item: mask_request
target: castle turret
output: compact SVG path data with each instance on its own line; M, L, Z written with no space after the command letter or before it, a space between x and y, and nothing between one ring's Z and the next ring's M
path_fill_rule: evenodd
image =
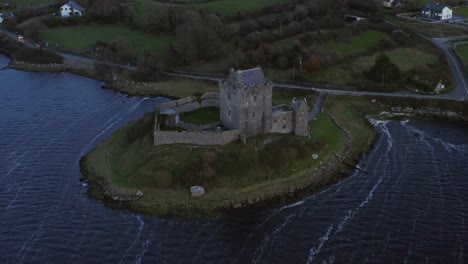
M230 71L230 74L226 80L221 81L220 86L220 104L221 120L224 126L229 129L239 129L241 137L248 137L268 133L271 127L272 109L272 83L266 80L264 74L260 68L246 70Z

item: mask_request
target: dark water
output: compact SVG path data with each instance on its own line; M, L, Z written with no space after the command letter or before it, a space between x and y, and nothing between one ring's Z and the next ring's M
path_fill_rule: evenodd
M467 263L468 221L468 126L419 121L380 123L375 125L382 135L375 148L361 163L371 174L357 173L331 188L292 205L261 211L254 214L220 220L204 221L187 221L150 217L122 210L113 210L88 197L78 180L81 176L78 165L79 158L120 127L150 110L165 99L129 98L123 95L99 89L101 83L72 75L31 73L5 70L0 73L0 263L453 263ZM0 66L7 63L5 58L0 57Z

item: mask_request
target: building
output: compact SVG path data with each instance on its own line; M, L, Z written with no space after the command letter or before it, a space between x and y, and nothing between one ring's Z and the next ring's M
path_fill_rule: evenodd
M81 6L77 3L73 1L69 1L68 3L60 7L60 13L62 17L76 16L80 16L84 15L86 11L84 7Z
M391 8L392 6L392 4L394 0L382 0L382 6L387 8Z
M3 15L4 14L0 13L0 24L3 23Z
M176 144L223 145L238 139L244 140L253 136L270 133L293 134L309 138L308 113L308 105L305 99L299 100L293 99L290 105L272 105L272 83L266 79L260 67L252 69L235 71L232 69L228 77L219 83L219 92L206 93L198 97L192 96L161 104L156 107L154 134L154 145ZM184 123L180 117L187 113L204 107L220 107L220 121L202 126L196 126ZM184 128L185 130L178 132L173 128ZM172 127L172 129L160 129L164 127Z
M438 4L432 3L428 3L422 8L421 13L422 16L428 18L438 20L442 20L451 19L452 17L452 13L453 11L451 7L437 3Z
M266 79L260 67L255 69L233 71L232 69L227 79L220 82L220 106L221 122L224 127L228 129L238 129L241 138L245 138L262 134L273 133L291 133L302 136L309 136L308 123L308 108L306 100L293 100L291 105L272 106L272 83Z

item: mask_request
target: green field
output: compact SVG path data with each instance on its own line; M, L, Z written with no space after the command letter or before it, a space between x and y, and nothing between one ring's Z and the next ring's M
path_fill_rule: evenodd
M366 51L370 48L374 47L378 42L386 34L376 31L369 30L364 32L359 35L353 37L344 41L331 41L324 44L324 47L331 50L335 50L339 52L344 56L347 56Z
M461 58L464 64L468 64L468 44L464 44L462 45L458 45L456 49L457 52Z
M205 9L211 12L226 16L233 16L239 13L243 14L249 12L254 12L259 11L265 7L281 3L285 3L290 0L217 0L207 2L199 3L187 4L195 8Z
M220 120L220 113L219 108L215 107L203 107L205 108L201 108L194 111L184 113L182 117L182 120L187 123L198 125L204 125L216 122Z
M50 4L56 2L56 0L15 0L11 1L12 0L3 2L8 3L9 2L12 6L14 8L10 9L5 9L5 13L16 12L20 10L24 7L31 5ZM2 11L0 7L0 9L0 14ZM0 0L0 4L2 3Z
M454 15L468 17L468 7L463 7L461 8L455 8L453 9L453 13Z
M338 65L323 70L318 74L312 77L315 81L325 82L327 81L333 84L343 86L352 79L351 72L361 73L370 69L374 65L376 56L379 54L377 53L370 56L361 57L345 65ZM393 62L403 71L408 71L419 65L432 65L436 64L438 60L438 56L420 49L408 48L399 48L383 52L388 55Z
M438 59L438 55L428 53L424 51L411 48L398 48L393 50L387 51L384 52L402 71L406 71L410 70L416 66L421 65L429 65L437 63ZM357 67L358 70L367 70L374 65L376 56L379 54L373 54L375 55L360 58L354 61L353 65Z
M387 16L386 19L387 20L397 24L403 28L410 31L417 32L429 37L445 37L454 36L467 35L468 31L466 28L458 27L451 26L444 23L430 23L404 18Z
M97 40L111 42L109 41L122 39L125 40L140 54L145 48L150 50L161 59L165 61L170 61L170 53L169 51L171 42L175 39L170 35L154 35L148 34L138 31L134 31L123 25L111 25L90 25L71 27L63 27L51 28L41 33L41 37L43 40L53 44L58 44L60 48L70 49L76 51L82 51L89 50Z

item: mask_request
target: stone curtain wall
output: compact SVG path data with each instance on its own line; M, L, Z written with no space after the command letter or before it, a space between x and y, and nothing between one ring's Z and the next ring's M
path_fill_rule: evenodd
M162 131L154 131L154 145L177 144L183 144L206 145L222 145L230 143L238 139L239 135L239 130L236 129L222 132L184 132Z
M219 92L206 92L208 93L204 93L201 97L202 98L201 107L216 107L220 108L220 96Z
M185 112L193 111L203 107L220 107L219 93L215 92L209 92L203 94L200 99L196 97L192 96L187 97L172 101L158 105L156 109L157 111L167 108L174 108L178 114Z

